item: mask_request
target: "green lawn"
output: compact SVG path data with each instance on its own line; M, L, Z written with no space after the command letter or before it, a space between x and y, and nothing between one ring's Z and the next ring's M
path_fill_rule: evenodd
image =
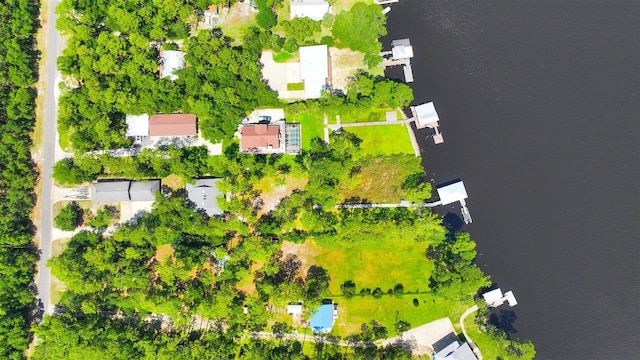
M395 125L384 125L360 127L353 127L345 128L347 131L353 133L363 140L361 147L364 154L382 154L386 155L402 153L407 154L414 154L414 152L409 135L407 127L403 124Z
M386 112L391 111L397 111L391 108L379 109L374 108L368 111L360 111L354 114L341 114L341 123L345 123L370 122L380 122L386 120Z
M311 143L312 138L317 137L322 139L324 137L323 132L324 125L323 124L323 118L317 115L308 113L293 116L287 114L286 117L288 123L301 123L302 150L306 150L310 149Z
M70 152L72 151L70 137L72 133L72 129L61 127L63 126L58 126L57 130L59 135L59 146L66 152Z
M398 320L408 321L414 327L448 316L455 324L467 306L439 298L429 294L406 294L400 298L390 295L386 295L379 299L368 296L364 297L356 296L350 299L341 298L335 299L339 307L339 316L334 325L332 333L339 336L343 336L359 332L362 323L368 323L374 319L387 328L389 337L397 335L394 328L394 324ZM413 298L418 299L418 307L413 304Z

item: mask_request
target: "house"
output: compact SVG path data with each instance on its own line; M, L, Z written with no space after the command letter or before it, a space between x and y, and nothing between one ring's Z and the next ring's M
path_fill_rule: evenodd
M162 52L160 63L161 67L160 72L160 78L168 78L172 81L176 80L178 77L175 73L176 71L185 67L184 52L175 50L166 50Z
M314 333L327 333L331 332L333 325L334 321L333 312L333 304L329 303L321 305L319 309L315 313L311 319L310 324L311 328Z
M193 136L197 134L196 115L192 114L157 114L149 117L149 136Z
M91 185L91 198L92 202L113 202L130 201L129 192L130 181L99 181Z
M331 84L331 75L329 51L327 45L318 45L316 46L306 46L300 47L300 78L304 85L304 94L305 98L319 98L324 90Z
M127 137L143 137L149 136L149 116L146 114L142 114L140 115L126 115L126 119L125 119L127 127L126 134Z
M154 201L156 192L160 191L160 180L150 180L148 181L132 181L129 188L129 196L131 201Z
M433 360L477 360L476 356L467 342L462 343L462 345L459 341L455 340L450 343L450 344L439 351L433 355Z
M325 14L329 12L330 6L326 0L290 0L290 20L299 17L307 17L313 20L318 21L322 20Z
M291 304L287 305L286 310L288 315L293 315L294 317L302 315L303 307L304 306L300 303L296 304Z
M100 181L96 182L91 185L91 202L110 202L133 201L154 201L156 192L160 191L161 180L134 181L123 180L119 181Z
M250 124L242 126L240 133L240 144L241 152L248 153L265 153L280 152L281 148L281 134L279 125L267 124Z
M220 215L224 212L219 208L217 200L221 193L217 187L217 184L221 179L205 178L201 178L199 179L195 179L195 184L187 184L186 188L188 199L195 204L196 208L204 210L208 216Z

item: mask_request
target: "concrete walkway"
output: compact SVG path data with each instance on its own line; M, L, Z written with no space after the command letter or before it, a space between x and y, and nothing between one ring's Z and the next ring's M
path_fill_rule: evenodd
M459 323L461 330L467 341L469 345L472 349L479 360L482 360L483 358L479 348L475 344L472 340L467 333L465 328L464 321L466 317L475 312L478 310L478 306L474 305L463 313L460 318Z

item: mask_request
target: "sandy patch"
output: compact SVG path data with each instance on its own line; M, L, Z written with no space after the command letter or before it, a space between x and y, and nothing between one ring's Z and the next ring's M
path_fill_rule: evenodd
M163 244L165 245L158 246L154 255L154 257L157 261L161 262L165 261L168 257L172 256L175 251L175 249L169 244Z
M313 240L309 239L303 244L297 244L292 242L284 241L282 243L281 250L283 254L283 258L290 254L296 255L301 262L302 263L301 268L306 269L315 264L314 259L316 255L316 251L312 248L315 243Z
M364 67L363 63L364 55L363 53L349 49L340 49L331 47L329 49L332 67L331 66L332 74L332 84L334 89L338 89L345 90L351 76L355 74L357 70Z
M304 190L308 182L308 178L297 178L289 176L285 176L283 182L279 181L275 182L271 179L264 179L258 184L257 188L261 190L260 198L263 200L263 207L258 211L258 216L268 213L276 208L281 199L290 195L295 190Z

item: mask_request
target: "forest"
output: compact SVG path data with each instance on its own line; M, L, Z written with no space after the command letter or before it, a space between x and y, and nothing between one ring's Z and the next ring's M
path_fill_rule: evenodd
M36 68L39 55L35 48L34 36L38 28L39 2L31 0L13 0L0 7L0 215L0 290L0 359L21 359L31 339L29 328L33 319L35 294L33 281L37 251L32 241L35 231L30 215L35 202L34 188L37 174L30 152L32 145L31 134L35 121L35 100L36 92L33 85L37 77Z

